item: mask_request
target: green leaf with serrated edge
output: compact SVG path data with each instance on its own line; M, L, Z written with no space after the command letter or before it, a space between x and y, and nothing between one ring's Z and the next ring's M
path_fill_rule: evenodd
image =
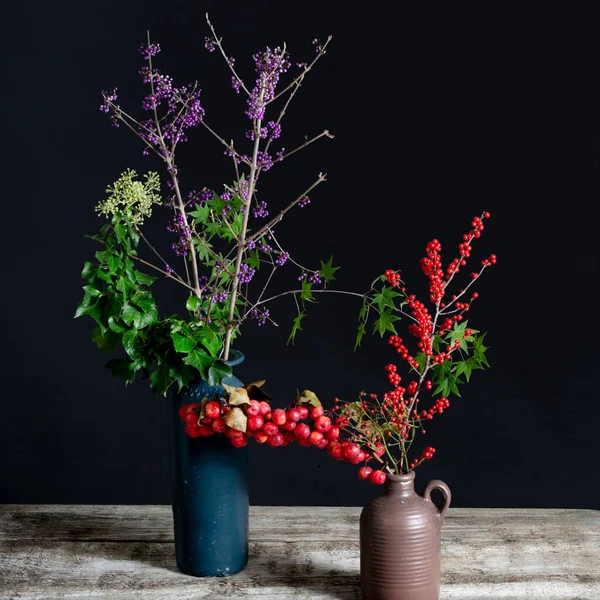
M239 236L241 232L243 223L244 216L245 215L241 213L237 213L232 223L231 222L231 226L236 236Z
M261 264L260 256L258 250L252 250L247 253L245 259L246 264L252 268L258 270Z
M425 353L421 352L416 355L415 358L419 366L419 370L421 373L424 371L427 361L427 356Z
M188 215L193 218L193 223L196 225L203 224L207 222L210 216L210 208L207 204L203 206L198 206L195 210L188 212Z
M313 284L309 282L305 279L302 280L302 284L301 301L314 302L316 301L313 294L311 290L312 290Z
M380 313L379 319L376 320L374 326L374 331L379 332L382 338L387 331L392 333L397 334L396 330L393 323L401 319L397 316L392 314L390 310L387 309Z
M366 332L364 325L360 324L362 325L359 325L355 344L354 349L355 350L359 347L362 340Z
M231 376L232 372L232 368L224 362L220 360L216 360L209 369L207 382L211 385L215 386L221 384L222 380L227 377Z
M205 264L209 264L212 254L210 250L214 246L207 241L203 240L201 241L197 239L194 239L194 246L198 257L201 262Z
M319 272L325 283L326 284L334 280L335 280L335 273L341 267L334 267L332 262L333 260L333 256L331 256L327 263L321 261L321 268Z
M292 329L289 337L287 343L294 343L296 334L298 331L302 331L301 321L306 317L306 313L302 312L297 315L294 319Z
M387 306L393 309L397 308L393 299L402 296L391 288L387 286L383 286L381 292L374 295L373 300L378 306L380 312L382 312Z
M171 333L171 338L173 342L173 345L176 351L182 353L190 353L194 349L196 345L196 341L190 337L184 336L178 333Z

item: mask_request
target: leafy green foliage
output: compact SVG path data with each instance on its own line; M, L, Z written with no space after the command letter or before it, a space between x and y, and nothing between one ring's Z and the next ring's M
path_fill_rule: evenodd
M321 268L319 272L326 286L326 284L336 279L334 276L339 267L334 267L332 263L333 261L333 255L327 263L321 261Z
M293 343L297 332L302 330L301 322L305 318L306 314L304 311L297 315L294 319L292 329L290 335L288 339L288 343Z
M150 288L156 278L136 269L135 260L139 239L129 207L125 207L125 212L115 212L110 225L106 225L92 238L104 247L95 254L97 263L85 262L81 277L86 281L83 298L74 317L89 316L98 324L92 333L92 339L102 352L112 353L121 345L127 356L111 360L107 364L113 375L131 383L140 369L148 376L151 388L155 394L163 394L174 385L180 390L191 382L197 374L213 385L231 373L231 368L217 358L222 346L220 333L214 329L219 325L208 325L197 318L197 311L203 308L202 301L194 295L189 297L186 304L191 320L185 321L176 316L161 318Z

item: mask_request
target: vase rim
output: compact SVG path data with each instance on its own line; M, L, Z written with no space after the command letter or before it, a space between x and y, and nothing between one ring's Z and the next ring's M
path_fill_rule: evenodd
M387 474L386 480L395 483L407 483L415 479L415 473L413 469L407 473L404 473L400 475L391 474Z
M232 348L231 350L230 348L229 359L225 362L228 366L232 367L236 366L242 363L245 359L245 355L238 350Z

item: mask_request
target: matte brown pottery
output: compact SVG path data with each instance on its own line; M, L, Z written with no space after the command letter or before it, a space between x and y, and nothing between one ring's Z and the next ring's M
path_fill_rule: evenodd
M360 562L362 592L364 600L439 600L441 551L440 536L443 519L451 500L451 492L446 484L438 480L433 480L426 487L422 497L414 491L415 472L411 470L408 474L387 476L384 495L373 500L363 509L360 519ZM445 497L440 509L431 501L430 493L438 488Z

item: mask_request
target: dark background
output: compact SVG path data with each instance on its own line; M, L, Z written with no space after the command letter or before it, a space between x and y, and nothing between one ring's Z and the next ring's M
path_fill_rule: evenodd
M394 3L372 2L355 11L338 2L128 1L95 3L22 3L11 8L3 23L3 254L1 310L0 502L117 503L169 503L166 398L153 398L145 381L126 388L102 366L106 359L89 340L92 320L72 320L81 292L80 269L96 248L82 235L96 231L100 222L92 210L106 187L128 166L142 171L161 168L154 159L141 157L141 144L125 130L113 130L98 109L101 88L120 87L120 103L138 115L143 90L136 74L142 63L138 50L148 28L163 47L156 64L180 83L199 79L208 122L228 138L247 128L242 98L231 92L228 71L218 55L203 50L207 9L241 71L250 79L251 53L285 40L295 62L312 57L311 39L334 35L330 51L309 77L288 114L284 143L289 149L327 127L337 135L267 174L260 190L273 212L309 185L322 170L330 180L313 194L312 204L279 227L279 236L296 259L308 264L335 255L339 288L363 291L370 280L387 268L401 268L411 290L423 294L426 287L417 265L428 239L439 237L450 258L473 216L487 210L493 214L475 251L476 261L494 251L500 259L477 286L481 297L470 317L472 326L488 332L490 371L476 373L447 412L430 426L423 443L437 447L436 458L419 469L420 486L434 476L452 486L455 506L598 507L598 441L597 177L599 153L597 47L587 14L512 11L462 12L454 8L420 13ZM288 298L270 308L280 328L248 326L237 346L248 358L236 373L244 380L263 378L280 407L294 399L297 389L311 388L328 404L335 395L350 399L361 389L383 391L387 385L383 366L396 356L379 337L367 338L358 353L352 353L358 303L352 298L324 297L312 308L295 346L285 346L293 310ZM338 463L324 453L295 446L273 449L252 443L252 504L361 505L380 490L357 479L355 466ZM199 129L180 153L184 179L192 187L216 187L233 176L216 142ZM156 289L165 312L179 309L182 296L166 282Z

